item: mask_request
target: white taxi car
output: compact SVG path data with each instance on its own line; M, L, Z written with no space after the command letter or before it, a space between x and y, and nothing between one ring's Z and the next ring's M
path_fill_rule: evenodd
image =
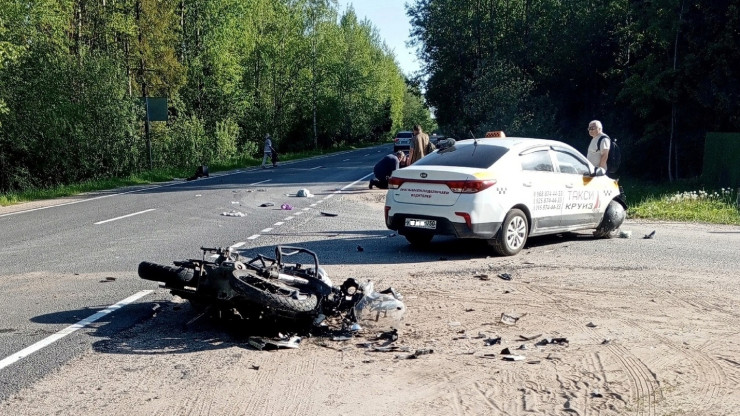
M524 246L528 237L585 229L595 229L596 237L611 237L625 219L627 206L617 181L607 176L594 176L595 169L582 154L569 145L558 141L528 138L485 138L457 141L451 146L431 153L408 167L395 171L389 181L389 189L386 195L385 218L387 227L405 236L411 244L422 245L430 242L434 235L450 235L460 238L486 239L499 255L516 255Z

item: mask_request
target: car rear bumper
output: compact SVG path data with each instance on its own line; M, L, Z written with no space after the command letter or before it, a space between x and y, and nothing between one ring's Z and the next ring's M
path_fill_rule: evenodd
M499 230L501 226L501 222L481 223L471 224L471 228L465 223L453 222L446 218L413 214L414 215L402 214L397 214L388 217L386 226L390 229L396 231L403 236L409 233L419 233L437 235L451 235L460 238L466 238L489 239L493 238ZM435 230L404 226L406 218L423 219L429 219L437 221L437 226Z

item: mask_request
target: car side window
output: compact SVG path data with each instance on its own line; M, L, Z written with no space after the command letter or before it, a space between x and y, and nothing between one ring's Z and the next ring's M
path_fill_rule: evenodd
M561 173L572 174L585 175L590 173L589 166L580 159L569 153L559 150L555 150L556 159L558 164L559 169Z
M525 171L530 171L553 172L554 170L548 149L545 149L519 155L522 168Z

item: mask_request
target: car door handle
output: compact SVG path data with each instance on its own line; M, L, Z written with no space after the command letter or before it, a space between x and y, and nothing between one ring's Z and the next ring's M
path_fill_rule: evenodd
M525 183L524 181L523 186L527 187L531 187L532 186L532 182L530 181L526 182Z

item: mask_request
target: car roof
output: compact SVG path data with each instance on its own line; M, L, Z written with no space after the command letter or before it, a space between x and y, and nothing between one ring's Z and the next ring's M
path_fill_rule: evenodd
M508 137L504 138L479 138L456 141L455 146L461 145L462 146L473 145L476 140L478 145L497 146L513 149L523 150L529 148L541 146L554 146L570 148L573 148L566 143L549 139L519 137Z

